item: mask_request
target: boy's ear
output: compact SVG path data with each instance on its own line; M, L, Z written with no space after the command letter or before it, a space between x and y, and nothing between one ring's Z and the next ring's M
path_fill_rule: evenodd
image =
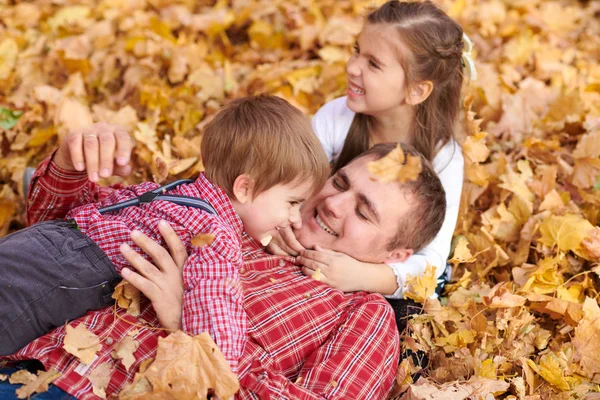
M411 249L396 249L391 252L391 253L384 261L385 264L396 263L404 262L415 252Z
M406 99L407 103L414 106L419 104L423 102L428 98L432 91L434 86L432 81L427 80L414 84L410 86L408 95Z
M252 181L247 174L243 174L238 176L235 180L233 184L233 194L235 198L239 203L244 204L252 199Z

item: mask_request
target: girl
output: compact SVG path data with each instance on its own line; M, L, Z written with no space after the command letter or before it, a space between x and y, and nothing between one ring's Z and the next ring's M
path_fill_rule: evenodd
M468 53L463 53L463 32L460 26L431 2L403 2L391 0L369 15L355 46L354 53L347 63L348 85L347 96L330 101L318 111L313 120L313 126L332 164L334 173L372 145L384 142L404 142L412 145L433 163L446 192L447 208L444 223L437 237L426 247L403 262L377 265L363 263L348 256L325 249L306 250L287 232L281 232L281 238L270 248L275 252L281 252L275 246L300 254L298 260L304 267L304 274L313 275L318 269L323 281L340 290L347 291L364 290L381 293L392 299L403 297L407 275L420 276L428 264L436 267L438 279L444 272L458 213L463 177L463 157L460 147L453 138L454 125L459 108L464 64L474 73Z

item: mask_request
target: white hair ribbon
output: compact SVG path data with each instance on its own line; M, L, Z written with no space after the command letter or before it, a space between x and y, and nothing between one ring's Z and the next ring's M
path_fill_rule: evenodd
M477 80L477 73L476 69L475 64L471 56L471 52L473 48L472 42L468 36L463 32L463 39L464 47L462 53L461 59L464 67L468 70L469 77L471 81Z

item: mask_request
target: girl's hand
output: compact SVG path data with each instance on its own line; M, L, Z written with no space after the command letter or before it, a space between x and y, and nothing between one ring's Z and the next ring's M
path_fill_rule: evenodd
M317 270L320 274L319 280L343 292L349 292L361 290L368 290L365 281L366 277L369 273L369 268L371 264L361 262L343 253L321 248L320 246L315 246L315 250L303 250L297 258L298 263L303 266L302 272L306 275L314 278L318 278Z
M297 240L292 228L293 227L286 227L278 230L278 232L272 239L268 245L267 249L270 253L274 255L290 256L297 256L302 251L306 250L302 244Z
M125 268L121 272L124 279L141 291L152 303L159 321L163 327L174 331L182 328L181 320L184 289L182 274L182 270L188 255L184 245L170 225L163 220L159 224L159 229L169 248L170 254L159 244L140 232L133 231L131 235L132 240L139 246L153 259L155 265L144 259L141 255L134 251L126 244L121 245L120 251L138 272Z

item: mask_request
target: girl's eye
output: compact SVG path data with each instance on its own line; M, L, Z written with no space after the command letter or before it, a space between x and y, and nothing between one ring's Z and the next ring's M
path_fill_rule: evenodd
M370 60L369 63L369 65L377 69L379 69L379 66L372 60Z
M359 49L358 45L354 45L353 48L355 53L359 53Z
M300 204L300 202L298 201L290 201L289 204L293 207Z

